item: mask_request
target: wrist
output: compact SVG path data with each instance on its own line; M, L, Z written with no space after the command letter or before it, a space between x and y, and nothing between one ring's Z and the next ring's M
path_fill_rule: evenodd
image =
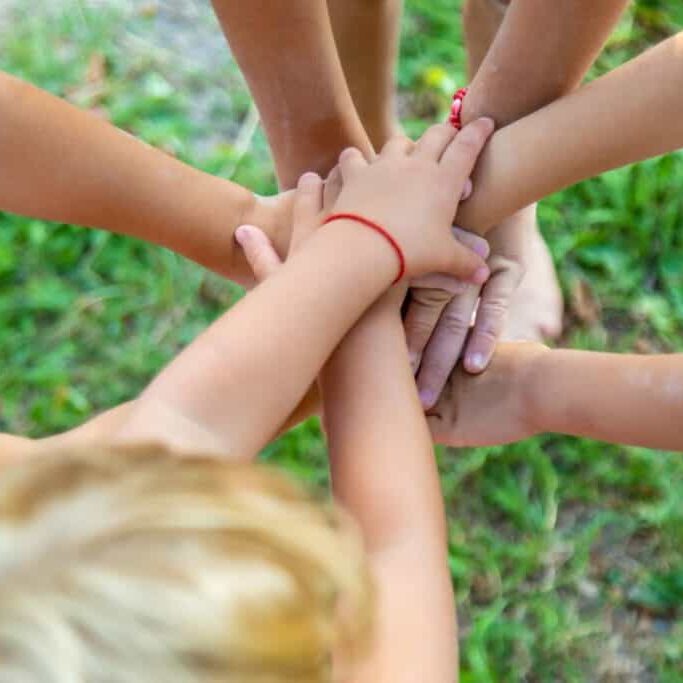
M386 290L394 281L402 268L402 264L396 252L394 245L382 234L355 220L343 218L326 224L319 230L318 234L325 237L336 250L337 258L342 258L346 261L354 261L357 269L362 272L362 280L379 280L382 284L381 292Z
M519 373L523 410L523 419L530 436L549 431L553 431L554 418L557 406L557 398L561 395L562 389L553 379L558 352L543 345L538 344L534 352L526 356Z
M255 201L254 197L248 190L226 180L204 173L198 172L187 180L180 196L176 195L178 201L174 201L172 196L168 203L176 206L171 215L178 227L174 232L174 240L183 240L182 244L178 243L169 246L189 258L222 275L240 281L251 272L234 241L234 232L241 223Z
M273 196L262 196L250 193L248 198L244 202L245 206L238 226L246 224L255 226L261 229L268 237L280 258L284 261L289 249L292 230L292 215L294 191L290 190Z

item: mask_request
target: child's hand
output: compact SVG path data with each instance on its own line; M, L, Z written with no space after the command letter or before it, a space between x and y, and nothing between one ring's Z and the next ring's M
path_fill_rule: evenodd
M300 178L296 191L287 193L291 200L289 212L292 223L292 228L288 254L293 253L319 227L323 210L323 182L316 173L306 173ZM266 279L283 263L272 242L262 229L260 223L242 225L235 231L235 239L242 248L246 259L252 270L257 284Z
M447 273L473 283L483 283L488 277L489 271L483 258L455 240L451 232L452 220L477 158L493 129L493 123L488 119L479 119L458 133L448 124L432 126L415 146L409 139L398 137L390 140L375 161L367 162L359 151L352 148L342 153L340 160L343 187L331 213L354 213L376 222L389 232L402 248L406 262L406 275L415 277L429 273Z
M535 422L534 394L533 389L535 378L534 372L536 361L550 349L539 343L519 342L499 343L488 369L478 375L471 375L458 366L451 375L436 405L427 413L428 421L434 440L438 443L456 447L464 447L494 445L518 441L532 436L538 432Z
M289 193L291 205L289 211L293 221L291 239L288 254L296 250L319 227L321 216L329 211L329 191L337 196L341 188L341 177L334 179L331 190L329 180L323 189L322 181L316 174L308 173L301 177L297 190ZM283 263L272 241L261 228L251 224L239 226L235 233L235 239L242 248L257 284L268 278ZM473 254L487 256L488 250L486 241L475 234L459 228L452 228L452 236L465 248L471 250ZM398 310L404 301L407 285L404 281L393 286L381 300L388 302ZM449 276L434 274L423 279L431 286L451 286Z

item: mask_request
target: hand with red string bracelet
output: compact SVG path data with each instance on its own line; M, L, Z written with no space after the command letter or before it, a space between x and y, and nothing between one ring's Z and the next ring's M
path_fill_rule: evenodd
M458 134L450 124L435 125L415 144L406 137L395 137L387 143L378 157L372 162L367 162L359 150L352 148L342 153L339 166L343 182L342 190L326 221L327 226L343 221L351 229L372 230L393 250L396 256L396 279L417 277L429 273L442 273L456 276L464 281L479 284L486 281L490 272L483 259L453 237L452 218L468 181L472 168L464 151L473 147L480 148L493 131L493 121L481 118Z

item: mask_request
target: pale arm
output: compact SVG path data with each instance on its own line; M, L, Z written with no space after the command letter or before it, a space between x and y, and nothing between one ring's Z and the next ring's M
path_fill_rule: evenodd
M243 281L250 280L249 270L233 240L234 229L247 220L259 220L253 215L257 202L253 195L244 188L193 169L95 117L27 83L0 72L0 209L44 219L101 228L130 235L168 247L217 271ZM263 225L277 242L275 225Z
M332 350L367 307L390 283L396 272L396 257L381 238L356 224L341 221L319 231L268 280L259 286L210 327L163 371L142 394L120 434L124 440L140 441L164 438L177 450L204 450L249 459L272 439L314 380ZM353 283L354 296L339 297L340 292L348 290L349 283ZM354 258L339 259L339 254L353 252ZM303 283L315 283L315 287L306 287Z
M348 334L323 371L321 379L325 425L328 436L334 495L361 524L379 589L377 642L373 657L355 681L376 683L428 681L432 683L452 683L457 671L457 644L454 604L447 563L446 529L442 497L431 440L417 395L408 357L399 312L380 303Z

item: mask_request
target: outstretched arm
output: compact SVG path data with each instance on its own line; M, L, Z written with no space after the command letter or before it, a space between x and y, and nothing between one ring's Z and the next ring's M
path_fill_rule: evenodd
M572 184L614 168L678 149L683 145L683 33L680 33L588 85L497 132L482 155L474 175L474 194L458 209L457 224L483 234L504 217L537 200Z
M127 234L168 247L223 274L244 282L252 279L249 270L233 240L234 229L242 223L259 221L279 245L281 232L289 227L289 199L278 206L261 205L249 191L232 183L195 170L95 117L21 80L0 71L0 209L44 219L85 225Z
M457 645L454 603L448 568L445 515L431 440L412 376L399 312L400 292L392 292L370 310L343 341L321 374L325 426L328 436L334 495L360 523L366 540L379 591L377 640L373 656L356 680L371 683L429 681L433 683L451 683L457 674Z
M466 122L481 115L491 116L500 129L576 88L597 56L628 0L603 0L597 3L590 0L516 0L468 0L463 7L464 35L469 58L470 88L463 104L462 120ZM545 258L533 206L505 218L489 233L491 277L481 289L473 288L453 298L448 293L431 290L414 290L405 325L410 350L416 358L424 351L417 380L424 406L431 407L441 392L448 376L460 357L470 372L480 372L485 368L508 321L508 310L527 268L535 271L535 286L553 287L552 273L538 282ZM524 332L535 337L540 333L542 319L544 332L552 336L559 321L559 313L550 302L547 319L540 311L530 316L537 324L527 326Z
M680 426L683 416L683 354L645 356L568 350L550 350L540 344L508 343L500 345L489 369L478 377L467 376L459 370L452 377L441 401L431 412L429 420L435 438L441 442L456 446L477 446L511 442L545 432L563 433L616 443L683 451L683 436Z
M611 31L629 0L606 0L596 3L591 0L516 0L506 3L499 0L468 0L463 11L470 61L471 85L463 107L462 118L465 123L481 116L491 116L501 128L537 110L577 87L601 50ZM492 44L483 39L487 32ZM510 5L503 11L504 4Z

